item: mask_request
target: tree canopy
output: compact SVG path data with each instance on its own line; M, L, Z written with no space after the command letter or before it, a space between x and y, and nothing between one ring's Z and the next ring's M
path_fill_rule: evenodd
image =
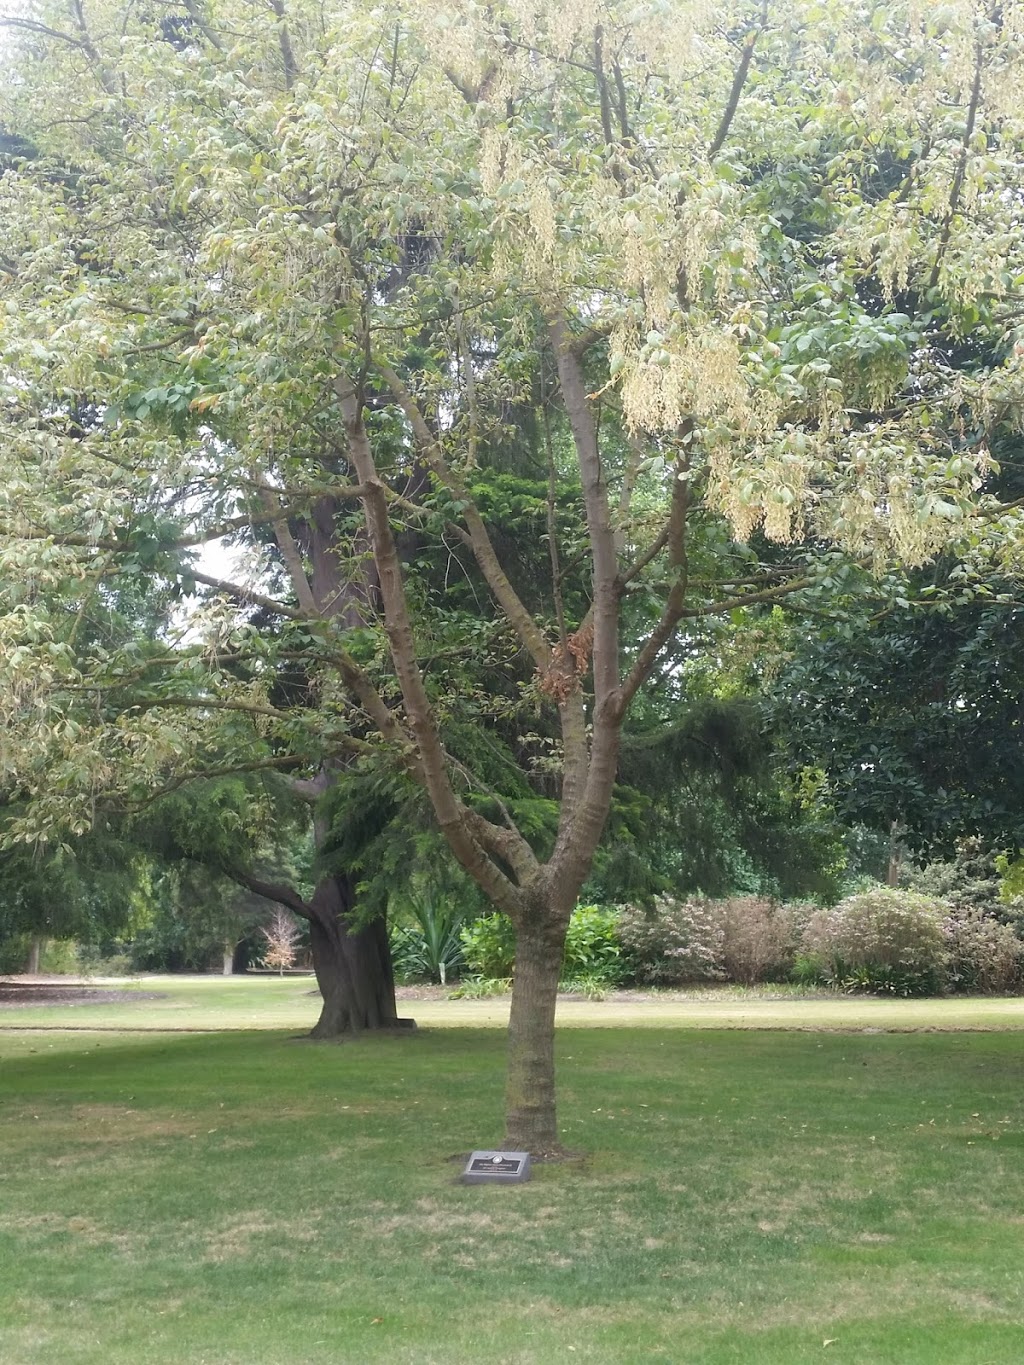
M977 572L1017 569L1021 517L993 488L994 444L1020 431L1023 352L1015 329L1024 275L1018 78L1023 34L1020 4L786 1L433 4L190 3L162 18L115 0L44 4L1 21L16 42L0 93L0 117L12 139L0 197L6 318L0 375L7 480L0 494L3 712L15 739L4 752L3 780L26 804L9 837L29 843L89 826L98 794L130 798L193 774L287 771L296 793L323 798L354 772L421 787L455 859L518 930L506 1136L533 1151L555 1146L552 1035L557 969L569 913L601 839L613 797L623 725L634 700L713 638L701 625L749 606L814 604L848 571L920 565L952 543ZM191 606L146 643L89 636L76 623L123 581L168 587ZM531 553L501 532L510 445L520 443L542 476ZM334 880L308 905L315 953L349 910L352 888ZM247 547L252 568L232 579L205 572L195 551L227 535Z
M864 605L833 630L801 642L773 684L772 717L783 732L790 763L821 769L838 815L846 822L899 831L899 837L920 855L951 855L963 838L982 838L987 846L1014 849L1024 843L1024 619L1013 590L980 594L971 586L956 592L956 579L950 601L922 596L914 606Z

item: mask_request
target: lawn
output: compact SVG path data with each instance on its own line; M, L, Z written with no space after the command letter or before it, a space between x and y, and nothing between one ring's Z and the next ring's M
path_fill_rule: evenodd
M1024 1358L1024 1041L1011 1032L892 1032L914 1007L893 1002L864 1025L861 1004L850 1005L850 1032L821 1032L819 1018L779 1001L779 1019L795 1012L800 1031L660 1025L648 1006L647 1027L567 1027L560 1033L561 1125L578 1161L537 1167L528 1186L461 1188L453 1155L498 1140L504 1040L498 1028L458 1027L455 1003L429 1002L443 1017L412 1035L316 1046L292 1036L316 1012L306 982L208 985L204 1026L233 1017L236 1027L204 1034L143 1031L187 1025L200 1007L175 1013L164 999L102 1007L132 1032L11 1031L29 1012L4 1011L0 1036L0 1359L7 1365L171 1365L316 1365L320 1362L737 1362L770 1365L814 1360L995 1365ZM273 1028L246 1032L235 1016L250 1009L261 989ZM93 1005L52 1012L79 1026Z
M950 1029L1024 1029L1024 998L987 997L909 1000L843 996L821 991L801 995L786 987L748 988L722 987L665 993L610 995L606 1000L562 999L558 1007L561 1027L648 1027L794 1029ZM137 999L56 1007L40 1006L6 1008L0 990L0 1031L13 1027L178 1031L277 1029L309 1030L317 1018L320 1002L311 977L237 976L150 976L139 979L107 979L97 984ZM508 1017L508 996L476 1000L414 999L401 1001L401 1012L416 1019L422 1027L505 1027Z

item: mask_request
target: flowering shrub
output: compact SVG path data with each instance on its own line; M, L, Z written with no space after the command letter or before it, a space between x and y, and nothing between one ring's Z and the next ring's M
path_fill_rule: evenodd
M756 897L736 897L712 902L713 911L719 919L723 935L722 961L729 979L744 984L752 984L773 977L777 979L785 975L792 965L795 946L795 936L791 918L786 909L774 901Z
M696 898L680 899L659 897L650 911L634 906L621 907L619 914L619 937L628 955L635 979L640 984L671 985L688 981L723 979L724 936L721 919L711 902Z
M821 963L824 978L841 989L892 992L903 995L937 993L941 988L948 956L943 924L949 908L938 901L913 892L880 887L848 898L831 908L818 911L809 920L800 945L803 952Z
M942 925L949 959L948 980L950 988L956 991L999 994L1020 991L1024 975L1024 944L1018 939L1011 926L1000 922L975 908L959 907L953 909Z

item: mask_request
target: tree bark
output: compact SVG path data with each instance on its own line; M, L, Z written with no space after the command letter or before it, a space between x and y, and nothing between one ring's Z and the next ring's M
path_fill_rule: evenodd
M45 940L39 936L33 936L31 939L27 964L26 969L26 973L35 975L40 972L41 957Z
M346 873L326 877L318 884L308 908L313 966L324 1004L311 1038L332 1038L367 1030L395 1028L408 1023L397 1018L392 964L386 924L382 917L357 929L351 926L355 905L355 886ZM308 518L293 530L284 521L274 527L298 600L308 609L347 628L362 626L369 615L379 587L376 566L361 551L360 537L340 541L335 524L341 505L332 497L318 498ZM337 764L327 764L308 786L312 795L326 791L333 782L344 780L343 771ZM319 849L328 831L322 817L314 817L314 838ZM362 562L361 574L351 574L352 562ZM303 552L310 563L308 578L302 559Z
M886 885L891 888L898 888L902 867L902 848L899 840L900 832L899 821L891 821L886 879Z
M272 901L283 905L308 922L314 970L323 1001L321 1015L310 1037L329 1038L371 1029L411 1027L413 1021L397 1019L393 972L385 918L380 918L358 928L352 927L355 917L355 890L353 880L342 872L323 878L307 903L291 885L264 881L235 868L231 874L236 881ZM318 815L314 820L318 846L324 836L325 824ZM322 772L319 781L327 780Z
M222 960L222 975L229 976L233 974L234 966L234 960L235 944L231 943L225 943L223 947Z
M348 876L336 875L321 880L310 902L310 934L314 970L323 1001L320 1017L310 1035L314 1038L332 1038L369 1030L391 1029L403 1026L398 1019L392 965L385 921L381 917L358 929L350 928L349 919L354 906L354 889Z
M517 927L515 970L508 1033L505 1148L540 1155L559 1152L555 1096L555 1009L569 913L554 913L549 909L525 916Z

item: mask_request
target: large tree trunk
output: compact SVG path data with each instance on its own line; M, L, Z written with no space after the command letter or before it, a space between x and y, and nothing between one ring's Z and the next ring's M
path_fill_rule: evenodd
M310 936L314 970L323 999L322 1013L310 1036L317 1038L331 1038L367 1030L396 1028L412 1022L397 1019L392 963L385 921L381 918L356 929L350 928L355 904L354 884L346 874L327 876L317 886L310 904ZM364 625L367 604L377 591L377 574L371 558L359 552L366 546L364 536L339 536L337 525L341 504L331 497L318 498L308 518L295 529L311 571L309 578L288 525L281 521L275 529L300 605L349 628ZM318 780L322 792L333 782L343 780L343 769L337 763L325 765ZM314 836L318 850L328 831L324 817L314 817ZM355 563L362 565L360 574L351 573Z
M506 1149L531 1152L536 1156L560 1151L556 1118L554 1041L556 999L569 915L542 914L525 918L517 927L515 970L509 1025L506 1090Z
M310 1036L316 1038L331 1038L367 1030L392 1029L408 1025L397 1017L393 971L385 921L381 917L358 929L350 929L349 922L354 903L353 885L345 875L335 875L321 880L311 900L310 934L314 969L323 1001L320 1017Z

